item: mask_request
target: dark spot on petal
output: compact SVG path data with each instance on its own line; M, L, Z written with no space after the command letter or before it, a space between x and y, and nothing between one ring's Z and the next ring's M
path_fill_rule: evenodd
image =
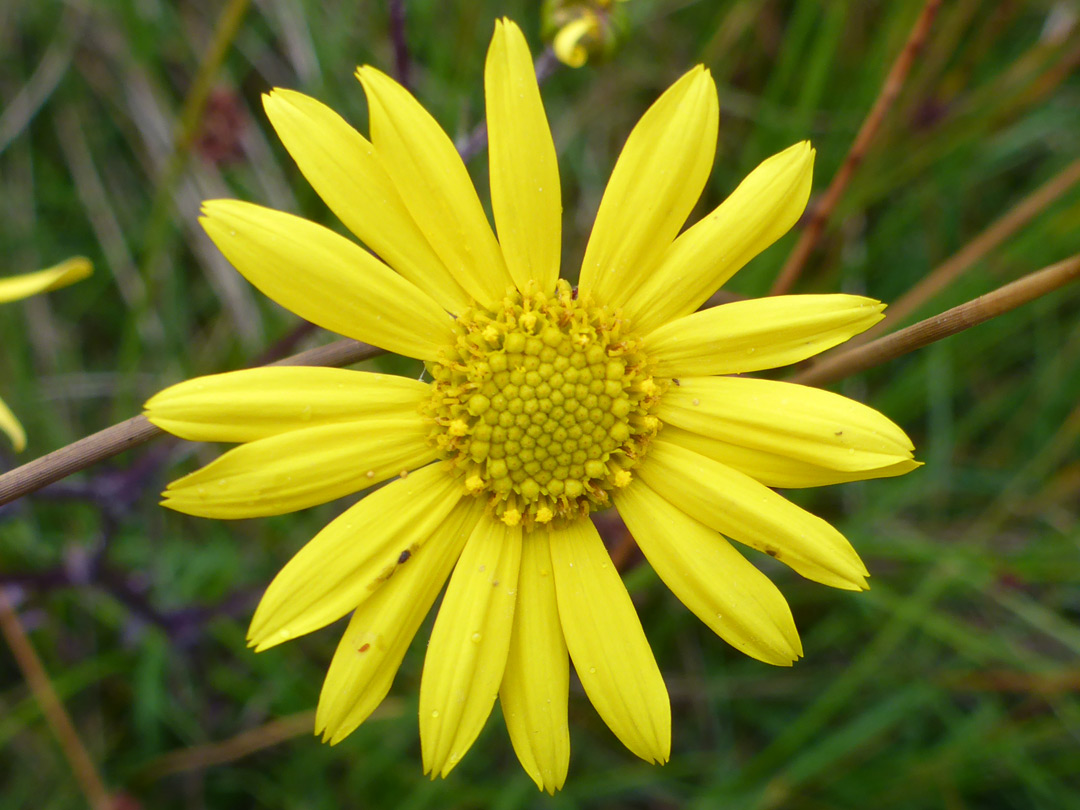
M362 653L367 651L370 647L370 643L366 643L364 644L358 648L358 652Z
M411 556L411 552L407 549L401 552L398 559L398 564L402 564L409 560Z

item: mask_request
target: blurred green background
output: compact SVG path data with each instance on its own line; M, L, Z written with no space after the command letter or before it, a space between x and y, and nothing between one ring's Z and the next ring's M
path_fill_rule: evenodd
M605 728L576 684L571 685L571 768L566 788L552 799L538 793L515 759L497 710L468 757L445 782L422 777L415 715L426 625L379 714L334 749L310 737L312 709L339 633L333 627L257 656L244 647L244 628L260 591L290 555L354 498L287 517L232 523L186 518L156 506L164 482L216 456L216 447L158 442L0 510L0 575L84 741L123 808L682 808L1080 808L1080 298L1075 284L1010 314L833 387L883 410L910 433L926 466L908 477L792 493L795 500L833 522L854 542L874 576L867 594L833 591L763 561L791 603L807 657L788 670L744 658L706 630L636 559L625 575L672 695L673 761L663 768L641 764ZM366 131L365 103L352 69L363 62L395 70L388 5L380 0L259 0L246 9L190 129L180 121L215 37L224 3L152 0L6 0L0 14L0 276L29 271L81 252L95 260L95 277L68 289L5 307L0 316L0 387L29 432L31 446L17 458L0 448L0 469L9 468L136 413L147 396L178 379L242 366L331 340L259 295L218 254L195 221L202 198L238 196L341 228L301 177L266 123L258 96L278 84L312 93ZM949 0L795 291L848 291L894 301L1080 158L1080 6L1075 2ZM574 275L609 171L633 122L672 80L699 61L710 67L720 88L721 126L716 166L695 218L717 204L758 161L804 137L817 146L816 195L834 175L921 9L918 1L629 0L624 39L609 62L555 72L543 89L563 173L565 274ZM541 52L539 2L413 0L405 4L411 86L453 137L464 138L483 118L483 61L495 16L511 15ZM87 805L7 649L0 655L0 807L60 810ZM1080 191L1068 185L915 314L933 314L1077 252L1080 241ZM794 232L747 267L729 286L741 295L766 293L796 239ZM412 363L383 357L368 366L412 374ZM484 153L469 164L486 199Z

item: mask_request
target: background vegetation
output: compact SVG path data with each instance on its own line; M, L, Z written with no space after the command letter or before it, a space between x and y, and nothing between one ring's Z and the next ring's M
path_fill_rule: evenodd
M260 591L292 553L354 498L287 517L232 523L186 518L156 506L164 482L216 455L218 448L160 441L0 509L0 577L94 761L123 808L551 807L1080 808L1080 295L1075 284L1003 317L833 386L886 412L912 434L925 467L908 477L794 493L798 501L841 527L875 575L867 594L832 591L763 561L792 604L807 656L792 669L776 669L741 656L709 633L631 556L625 574L672 694L674 757L663 769L637 762L602 725L577 685L571 695L572 762L567 788L553 799L540 795L515 760L497 711L469 756L445 782L422 777L415 715L425 627L379 714L334 749L310 737L312 708L338 635L334 627L257 656L244 647L244 629ZM9 468L134 414L148 395L179 379L248 365L330 340L257 294L223 260L196 225L199 200L220 195L256 201L339 227L296 170L266 123L258 96L277 84L324 99L365 131L367 113L353 67L364 62L395 70L388 6L380 0L256 0L230 34L219 4L203 0L15 0L0 7L0 275L28 271L80 252L95 260L96 276L69 289L6 307L0 317L0 385L31 437L19 459L0 448L0 469ZM893 302L960 252L962 273L913 314L933 314L1077 252L1080 241L1080 104L1078 8L1075 2L949 0L796 285L797 292L851 291ZM579 261L604 183L624 138L645 107L688 66L706 63L720 87L722 119L716 167L698 211L709 211L759 160L807 136L817 147L815 194L824 191L843 159L923 5L905 0L630 0L626 36L610 62L557 71L543 87L563 176L566 267ZM454 137L466 136L482 119L482 61L496 15L514 16L540 53L538 2L415 0L405 5L413 89ZM0 806L41 810L87 806L20 670L4 649L0 664ZM743 295L766 293L798 235L792 233L741 273L730 287ZM1059 185L1020 222L1000 221L1048 181ZM370 366L411 373L406 362L381 357ZM482 191L486 183L483 153L469 164ZM200 70L211 78L206 104L199 105ZM213 56L216 35L225 47L219 69Z

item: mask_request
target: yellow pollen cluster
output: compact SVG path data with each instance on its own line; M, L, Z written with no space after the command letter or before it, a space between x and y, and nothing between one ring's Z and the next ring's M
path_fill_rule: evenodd
M542 523L581 516L610 504L610 490L630 484L634 468L660 424L650 413L662 390L650 375L638 341L626 334L624 322L614 313L575 298L567 282L560 280L554 295L512 292L496 310L472 309L461 314L455 323L456 343L428 368L434 379L432 400L425 408L434 423L432 438L459 470L467 492L488 497L494 514L509 525Z

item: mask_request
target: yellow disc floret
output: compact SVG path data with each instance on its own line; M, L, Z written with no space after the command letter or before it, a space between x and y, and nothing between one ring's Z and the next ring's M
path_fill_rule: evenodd
M432 438L460 473L466 492L489 499L494 515L511 525L531 526L584 515L610 504L610 490L628 485L635 467L660 424L650 413L661 393L661 383L650 376L647 360L618 313L576 298L568 284L560 280L554 294L512 292L496 310L472 309L461 313L455 323L456 343L428 367L434 379L432 400L424 409L434 423Z

